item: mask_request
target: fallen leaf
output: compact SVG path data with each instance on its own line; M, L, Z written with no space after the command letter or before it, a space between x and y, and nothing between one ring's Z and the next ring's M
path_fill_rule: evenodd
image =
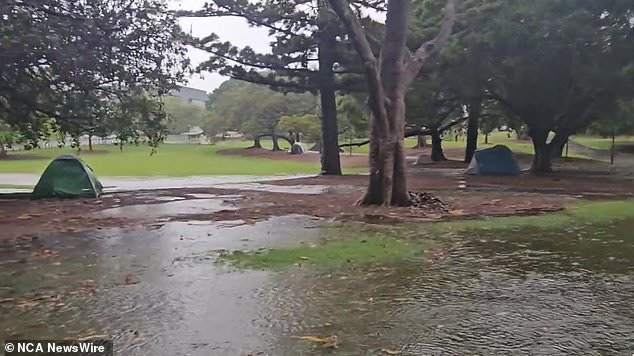
M300 256L299 259L304 260L310 260L310 258L305 256Z
M108 339L108 336L106 335L89 335L87 336L81 337L76 340L81 341L83 341L101 339Z
M42 250L35 252L31 255L34 257L43 258L56 257L58 256L58 252L48 249L42 249Z
M389 355L397 355L401 354L401 351L395 350L386 349L382 349L381 351L386 354Z
M449 213L450 215L455 216L460 216L464 215L464 210L458 209L460 210L450 210Z
M131 274L127 274L125 277L124 282L124 284L129 285L137 284L141 282L140 281L135 275Z
M322 347L329 348L338 348L338 339L336 335L333 335L329 337L311 336L306 336L294 337L305 341L306 341L318 344L321 344Z

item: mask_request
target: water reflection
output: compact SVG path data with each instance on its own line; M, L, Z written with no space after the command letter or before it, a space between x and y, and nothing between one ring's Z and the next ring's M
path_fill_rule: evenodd
M473 233L447 241L427 260L416 259L394 264L381 264L337 271L309 270L294 267L285 272L241 271L216 263L214 251L288 246L317 239L329 229L316 229L314 220L303 217L283 217L249 226L227 227L220 224L169 223L156 231L108 230L86 236L55 235L0 247L0 300L16 299L0 303L0 333L13 337L73 337L104 334L114 336L117 351L126 355L236 355L258 352L273 355L323 354L352 355L384 354L383 349L401 351L403 355L454 354L584 354L631 354L634 349L634 242L628 233L634 221L623 221L609 226L563 227L556 231L520 229L503 234ZM333 351L316 347L296 337L305 335L338 336L340 348ZM394 234L401 236L418 234L394 229Z

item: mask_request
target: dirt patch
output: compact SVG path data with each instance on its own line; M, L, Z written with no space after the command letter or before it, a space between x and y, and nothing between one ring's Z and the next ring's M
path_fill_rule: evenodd
M190 189L177 189L111 194L99 199L59 200L0 200L0 239L30 238L36 234L49 231L66 232L91 231L105 227L158 226L169 220L236 221L247 223L275 216L298 214L330 219L359 220L369 222L384 222L408 220L421 221L435 221L447 218L456 218L526 214L536 214L561 210L569 202L579 199L613 199L633 196L634 179L603 174L591 175L575 171L568 171L545 176L535 176L527 174L515 177L497 177L465 176L462 168L429 168L416 166L409 169L408 188L414 192L428 192L440 199L446 208L441 211L432 207L415 208L356 207L355 203L362 195L368 182L368 175L324 176L268 182L267 185L287 186L304 185L319 185L327 187L322 194L297 192L275 192L264 189L214 189L210 188ZM217 197L221 204L219 209L179 212L166 217L153 214L130 216L123 215L114 217L97 213L103 210L131 205L150 206L173 200L212 199Z

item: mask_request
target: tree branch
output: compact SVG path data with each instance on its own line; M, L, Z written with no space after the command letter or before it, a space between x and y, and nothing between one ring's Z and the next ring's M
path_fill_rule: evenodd
M457 18L456 9L456 0L447 0L444 12L444 16L440 31L435 38L422 44L415 52L407 63L404 73L404 78L403 85L406 89L416 77L429 57L438 52L445 47L450 37Z
M384 91L381 82L377 59L373 52L370 44L358 19L352 11L345 0L328 0L333 9L343 23L350 37L359 56L362 60L368 83L369 89L369 98L368 102L372 111L379 121L385 117L384 96Z

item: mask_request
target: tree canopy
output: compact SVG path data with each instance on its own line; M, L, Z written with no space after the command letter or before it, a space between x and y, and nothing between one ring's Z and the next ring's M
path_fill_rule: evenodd
M266 86L233 80L225 82L211 94L211 113L216 123L230 129L238 130L255 139L262 135L274 136L287 134L278 130L278 124L283 117L294 116L315 115L318 111L318 100L314 95L306 93L282 93L271 89Z
M7 124L16 129L27 139L36 144L48 122L52 121L60 133L76 136L93 130L118 129L127 131L153 128L147 134L150 142L156 142L161 136L153 123L143 122L161 111L161 105L154 103L182 78L187 65L184 46L179 42L180 30L173 15L169 14L164 0L132 0L54 1L8 0L1 3L0 32L0 115ZM116 114L136 109L143 117L135 120ZM117 132L122 139L136 136L125 132ZM126 122L112 123L121 118ZM131 124L141 124L132 129Z
M319 0L248 1L236 0L214 0L205 4L204 8L197 11L180 12L180 16L199 16L212 17L235 16L244 18L250 25L268 29L271 39L271 53L256 53L251 47L239 48L213 34L201 39L192 39L191 44L210 53L210 60L200 65L199 70L212 70L236 79L267 85L282 92L318 93L320 97L322 156L322 174L341 175L338 144L339 129L336 106L336 92L342 90L351 91L364 89L363 70L352 45L345 36L346 31L331 9L327 1ZM385 5L379 0L352 0L352 4L358 9L365 8L380 9ZM366 15L362 20L368 29L376 27Z

